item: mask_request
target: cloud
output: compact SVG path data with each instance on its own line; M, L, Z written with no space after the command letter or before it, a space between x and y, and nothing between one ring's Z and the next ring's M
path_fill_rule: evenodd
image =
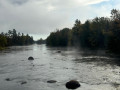
M108 1L110 0L85 0L87 1L86 4L87 5L95 4L99 4L99 3Z
M56 27L56 28L61 26L63 22L65 22L64 18L68 19L67 18L66 15L60 14L59 13L55 11L56 12L50 12L54 10L54 7L50 5L42 4L41 5L41 1L37 1L33 2L34 1L30 1L22 5L18 6L12 4L7 2L2 2L3 7L1 9L0 7L0 12L2 17L0 17L0 23L2 23L1 27L5 28L5 29L13 27L11 28L17 28L17 29L27 33L27 32L30 33L39 33L44 34L48 32L49 34L49 30L50 30Z
M29 0L9 0L7 1L13 4L17 4L20 5L25 3Z
M112 1L112 4L111 1L112 0L0 0L0 32L5 31L3 32L7 32L10 29L16 28L15 29L20 32L27 33L38 36L39 34L41 38L42 36L47 37L49 34L51 32L58 28L61 29L65 27L69 27L71 28L74 23L75 19L79 19L83 22L88 19L91 19L97 16L109 16L110 10L114 7L118 7L119 10L119 6L118 2L120 2L119 0ZM104 4L100 4L104 2L107 2ZM112 5L113 1L114 3L114 5Z

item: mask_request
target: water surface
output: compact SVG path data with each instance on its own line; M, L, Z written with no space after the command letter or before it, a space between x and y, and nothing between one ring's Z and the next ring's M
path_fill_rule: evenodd
M69 47L65 48L58 48L48 47L44 45L38 45L34 44L36 45L24 46L15 46L11 47L8 49L0 52L0 90L69 90L65 88L65 83L72 79L80 81L81 87L75 90L120 90L120 67L116 64L112 64L110 63L114 63L115 59L114 57L111 57L105 54L102 50L100 51L95 51L91 53L92 52L87 51L83 52L82 50L75 48ZM36 59L33 61L28 61L28 56L32 56ZM58 82L54 83L47 83L48 80L55 80ZM20 84L23 82L27 82L28 83ZM61 53L57 53L60 49ZM8 78L11 80L6 80Z

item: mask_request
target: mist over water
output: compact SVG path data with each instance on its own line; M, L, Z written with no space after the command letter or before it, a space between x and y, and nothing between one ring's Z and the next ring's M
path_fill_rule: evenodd
M87 50L83 51L77 48L69 47L58 47L60 48L52 47L48 47L45 45L39 45L33 44L35 45L25 46L13 46L3 51L0 51L0 90L67 90L64 84L70 80L78 80L81 85L81 87L75 90L119 90L120 88L120 68L118 64L115 63L120 59L118 58L112 57L108 55L101 50L97 51L93 51ZM28 57L33 55L34 59L35 60L29 62ZM58 82L54 83L47 83L48 80L55 80ZM23 82L27 82L23 84L22 85ZM9 80L5 79L9 78ZM60 51L62 52L57 52Z

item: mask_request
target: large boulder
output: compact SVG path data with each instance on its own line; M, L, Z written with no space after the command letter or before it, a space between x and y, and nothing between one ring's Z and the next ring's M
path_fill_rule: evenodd
M35 59L31 56L27 58L29 59L27 60L33 60Z
M81 86L78 81L74 80L72 80L66 83L66 88L71 89L76 89Z

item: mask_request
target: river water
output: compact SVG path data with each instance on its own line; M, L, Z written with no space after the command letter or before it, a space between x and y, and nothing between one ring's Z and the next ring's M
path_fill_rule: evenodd
M47 47L46 45L38 45L34 44L36 45L24 46L13 46L3 51L0 51L0 90L67 90L64 84L70 80L78 80L81 85L81 87L75 90L120 90L120 67L116 64L111 64L113 60L117 59L116 58L108 56L102 51L93 51L92 53L86 50L85 52L79 49L70 47L64 48ZM35 60L29 62L28 57L33 55L34 59ZM55 80L58 82L54 83L47 83L48 80ZM58 53L59 49L61 52Z

